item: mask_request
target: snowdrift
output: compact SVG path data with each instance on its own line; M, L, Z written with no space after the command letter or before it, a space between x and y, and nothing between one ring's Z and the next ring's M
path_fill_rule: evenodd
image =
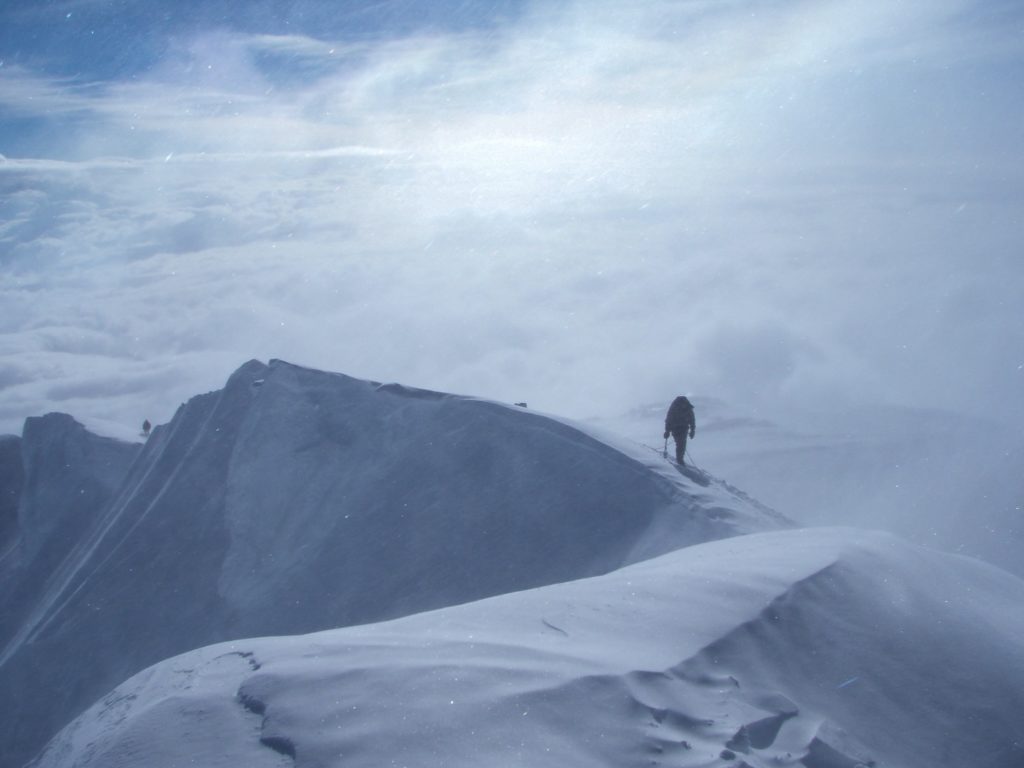
M66 428L46 437L27 427L20 444L22 456L51 458L28 461L19 510L20 527L4 561L28 595L2 642L0 690L14 691L0 702L2 765L19 766L62 726L106 691L150 664L191 649L233 638L301 633L387 619L494 595L596 575L682 547L734 535L783 527L787 521L717 481L695 483L652 452L596 437L575 425L498 403L355 379L273 361L268 365L253 360L234 373L223 390L190 399L168 425L157 427L144 447L95 445L72 455L59 435L85 432L68 417L53 417ZM83 488L100 489L83 503Z
M212 646L157 664L117 688L61 733L32 765L36 768L170 768L174 766L447 766L609 766L723 766L828 768L970 766L974 768L1019 768L1024 762L1024 649L1024 581L984 563L914 547L890 536L843 529L817 529L758 534L694 546L602 576L526 591L382 623L295 637L254 639Z

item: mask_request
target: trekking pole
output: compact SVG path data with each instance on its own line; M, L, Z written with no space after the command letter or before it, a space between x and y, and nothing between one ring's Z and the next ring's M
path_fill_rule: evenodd
M668 438L665 438L665 440L663 450L663 458L668 458L667 450L667 446Z

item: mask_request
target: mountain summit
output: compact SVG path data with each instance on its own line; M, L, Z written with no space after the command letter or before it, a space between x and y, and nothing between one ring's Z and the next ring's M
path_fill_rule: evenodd
M302 368L280 361L248 362L232 375L222 390L192 398L140 448L92 437L66 416L47 417L62 429L28 428L20 441L20 457L69 456L68 461L30 461L33 473L18 472L18 457L6 454L7 495L19 494L19 528L6 534L3 572L19 585L19 622L5 631L0 665L0 688L19 692L0 705L0 730L9 766L18 766L96 698L151 663L210 643L253 636L300 633L370 622L604 573L687 545L788 526L788 521L717 481L697 486L653 453L522 408ZM87 513L69 524L69 511L85 511L82 489L90 488ZM65 451L73 438L92 450ZM5 614L11 597L5 589L0 598Z

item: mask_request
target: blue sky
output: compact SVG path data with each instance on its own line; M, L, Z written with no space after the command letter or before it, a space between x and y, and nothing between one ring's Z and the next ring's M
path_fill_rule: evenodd
M1024 14L1013 2L746 2L739 0L544 3L82 2L6 4L0 14L0 322L0 431L17 432L24 416L66 410L102 432L122 433L146 417L161 422L189 395L217 387L245 359L276 357L359 376L514 400L574 416L613 413L684 392L721 396L750 411L885 404L946 408L1024 421L1020 397L1024 368L1022 173Z
M380 2L305 0L256 0L246 3L224 0L184 0L172 3L155 0L50 0L11 5L1 13L4 23L0 31L0 48L6 68L23 68L44 76L82 86L136 79L180 55L193 39L211 34L311 38L369 44L420 33L449 34L471 31L484 34L514 20L524 4L518 0L499 0L495 2L416 2L412 0L384 0ZM81 130L76 114L46 121L37 114L19 121L18 115L7 115L4 124L8 155L58 151L68 143L58 140L60 130ZM288 52L262 54L265 75L285 82L324 73L303 58Z

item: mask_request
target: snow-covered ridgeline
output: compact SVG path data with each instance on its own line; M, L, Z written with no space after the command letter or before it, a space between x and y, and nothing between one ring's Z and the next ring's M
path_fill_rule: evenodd
M951 412L880 405L856 408L839 404L832 411L795 413L782 407L746 414L735 404L697 396L698 435L690 444L690 457L764 502L783 511L800 525L838 525L885 530L932 548L978 557L1024 578L1024 474L1024 437L993 413L991 422ZM592 420L610 431L649 443L660 434L666 410L663 403L638 408L617 417Z
M117 471L125 479L94 508L81 531L52 525L53 567L40 574L25 557L9 560L33 596L4 643L0 687L19 693L0 705L0 738L7 747L3 765L17 766L72 717L131 674L163 658L224 639L273 634L293 634L383 619L494 595L598 574L686 545L787 524L781 517L716 483L696 486L650 452L609 444L568 423L498 403L364 381L272 361L269 365L253 361L241 367L220 391L190 399L167 426L158 427L129 468L124 461ZM55 471L42 478L48 492L75 509L78 488ZM25 553L32 536L20 529L12 552ZM27 432L21 444L22 454L39 448ZM46 519L46 506L37 504L37 519ZM21 509L36 502L23 495Z
M596 766L801 766L815 768L972 766L976 768L1015 768L1024 760L1024 646L1023 581L988 565L911 546L891 536L843 529L816 529L751 535L689 547L606 575L502 596L383 623L293 637L246 640L204 648L150 668L106 696L52 742L33 768L167 768L181 764L275 766Z

